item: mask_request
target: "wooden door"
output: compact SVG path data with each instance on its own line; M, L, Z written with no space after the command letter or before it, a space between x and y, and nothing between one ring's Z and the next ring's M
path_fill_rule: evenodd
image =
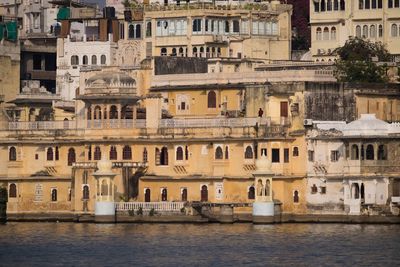
M208 189L206 185L203 185L201 188L201 201L203 202L207 202L208 200Z
M151 201L150 194L151 193L150 189L147 188L145 191L145 202L150 202Z
M288 117L288 102L284 101L285 102L280 102L280 116L283 117Z

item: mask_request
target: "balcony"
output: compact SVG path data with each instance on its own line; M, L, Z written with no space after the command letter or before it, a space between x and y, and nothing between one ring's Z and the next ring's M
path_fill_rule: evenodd
M160 121L159 128L215 128L226 127L233 128L252 127L256 125L256 124L261 125L266 125L269 119L266 118L193 118L189 119L164 119Z

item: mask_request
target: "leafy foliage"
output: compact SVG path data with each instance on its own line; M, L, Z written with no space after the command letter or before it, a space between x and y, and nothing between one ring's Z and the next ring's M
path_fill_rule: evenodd
M339 57L335 64L336 68L335 76L338 80L344 82L357 82L380 83L385 82L388 80L386 72L387 66L384 64L378 64L375 62L385 62L390 61L391 56L382 43L378 42L374 43L357 37L355 38L350 38L343 47L339 47L334 51Z
M292 43L292 50L308 50L310 46L311 40L311 31L309 25L309 0L288 0L287 3L293 5L292 20L292 27L297 29L297 36L293 36Z

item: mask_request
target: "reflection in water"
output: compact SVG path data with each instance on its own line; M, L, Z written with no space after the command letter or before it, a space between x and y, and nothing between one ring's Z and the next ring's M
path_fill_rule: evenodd
M217 265L234 266L244 265L259 266L284 265L308 266L324 265L345 266L356 265L379 266L394 266L400 262L398 250L400 246L400 225L358 225L336 224L288 224L266 225L238 224L229 225L211 224L202 225L186 224L84 224L62 223L9 223L5 225L0 225L0 266L51 266L55 264L73 266L91 265L95 266L131 265L152 266L213 266Z

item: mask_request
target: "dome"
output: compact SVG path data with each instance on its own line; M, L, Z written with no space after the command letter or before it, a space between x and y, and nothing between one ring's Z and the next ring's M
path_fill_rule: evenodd
M101 160L97 162L97 168L98 170L93 174L96 176L108 176L115 175L112 170L112 163L111 161L106 159L107 158L102 158Z
M344 127L342 131L344 135L348 136L371 135L386 135L388 134L389 124L383 121L376 118L375 114L361 114L361 118L352 122L351 122Z
M260 158L255 161L256 171L258 173L263 173L267 174L272 173L271 166L272 168L272 163L263 153Z
M104 72L97 74L90 78L86 80L86 87L102 87L100 88L114 87L118 86L119 87L134 87L136 84L136 80L131 77L127 74L123 72Z

